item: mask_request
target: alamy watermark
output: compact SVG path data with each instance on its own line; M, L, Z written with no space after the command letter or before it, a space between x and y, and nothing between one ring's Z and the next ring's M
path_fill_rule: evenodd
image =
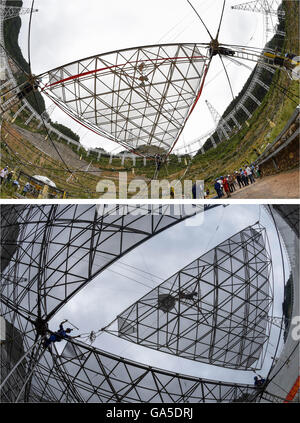
M294 316L291 322L292 328L291 336L294 341L300 341L300 316Z
M185 225L190 227L201 226L204 222L204 214L205 206L202 204L181 204L175 203L173 204L97 204L96 206L97 212L99 216L110 216L114 218L127 217L129 223L137 218L142 218L145 216L150 215L154 217L154 225L160 225L162 217L168 219L168 218L175 219L173 218L185 219ZM145 225L147 226L147 222L145 221ZM142 220L140 224L142 225Z
M105 179L99 181L96 187L96 191L100 194L99 198L102 199L159 199L204 199L204 180L198 180L194 182L191 180L174 180L170 182L166 179L160 180L152 180L148 182L142 179L135 178L128 183L127 172L119 172L118 184L117 182L111 180Z

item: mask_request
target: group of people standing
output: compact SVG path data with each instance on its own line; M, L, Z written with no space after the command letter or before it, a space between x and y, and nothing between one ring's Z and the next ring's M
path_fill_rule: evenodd
M9 170L8 166L5 167L0 169L0 185L4 184L8 184L8 185L12 184L13 187L19 188L19 182L15 179L13 170Z
M237 187L242 188L251 184L255 183L255 178L260 178L261 176L260 171L258 166L254 166L254 164L249 165L244 165L244 169L242 168L229 175L220 177L215 180L214 188L217 194L217 198L222 198L226 194L227 198L230 197L232 192L236 191Z

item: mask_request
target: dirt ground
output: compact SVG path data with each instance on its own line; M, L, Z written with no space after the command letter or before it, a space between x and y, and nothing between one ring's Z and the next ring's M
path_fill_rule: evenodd
M236 199L300 199L300 173L299 169L295 169L295 170L264 177L260 179L256 180L256 182L240 189L238 187L236 192L231 194L231 198Z

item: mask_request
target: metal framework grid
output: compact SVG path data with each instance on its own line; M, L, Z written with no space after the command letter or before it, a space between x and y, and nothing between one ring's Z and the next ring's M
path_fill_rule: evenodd
M21 15L28 14L31 12L31 8L20 7L16 6L10 6L8 2L7 4L0 4L0 10L4 20L5 20L17 17ZM38 12L38 9L33 9L32 12Z
M282 2L277 0L256 0L248 2L245 3L232 6L232 9L261 13L263 13L275 16L285 16L285 12L283 11L278 10L279 5L283 3Z
M63 367L72 383L72 387L76 390L77 397L81 397L84 402L155 402L170 403L183 402L231 402L246 394L250 396L255 395L255 388L248 386L214 381L177 374L147 366L82 345L75 343L67 345L59 358L59 365ZM56 367L58 371L56 376L59 380L58 362Z
M142 216L135 213L147 206L119 206L111 210L103 209L96 213L95 206L83 205L38 205L11 205L2 207L1 255L4 259L1 263L2 278L1 283L1 326L5 326L6 337L1 342L1 401L6 402L151 402L214 402L255 401L258 393L253 386L213 381L181 375L137 363L72 340L67 343L61 355L55 348L51 352L42 348L43 331L50 317L97 274L120 256L157 233L190 216L182 211L178 216L167 206L156 205L158 214L152 216L147 207ZM103 247L110 252L109 259L103 260ZM134 236L138 237L131 243L125 242L127 236ZM77 264L82 260L87 263L79 269ZM74 281L74 275L78 271L82 276ZM194 208L194 214L202 211L203 207ZM55 278L50 277L54 269L56 273ZM116 216L117 210L121 216ZM85 274L84 267L88 269Z
M261 367L263 346L269 337L268 328L268 313L273 301L272 287L270 282L271 258L266 249L266 231L259 223L241 231L197 259L165 281L118 316L118 336L147 347L189 359L230 368L247 370Z
M101 403L120 402L128 403L145 402L169 403L222 402L256 401L257 391L252 385L216 381L184 375L159 369L132 361L123 358L78 342L69 341L60 355L55 347L51 353L38 345L34 348L27 346L32 352L28 358L21 361L1 392L1 401L6 402L45 402L82 403L97 402Z
M38 76L48 78L46 85L42 90L61 108L74 119L91 130L117 143L131 152L144 157L152 157L157 151L146 147L151 145L163 149L167 154L171 153L183 130L186 122L197 102L201 93L210 62L207 51L209 44L198 43L190 44L185 43L137 47L98 55L62 66ZM245 49L239 50L240 45L231 47L237 47L236 58L254 61L272 71L279 67L271 59L266 66L266 58ZM185 76L186 67L182 67L185 61L200 77L199 82L200 86L198 91L194 89L192 75L188 90L184 85L189 79L189 70ZM252 10L252 3L263 3L262 9L268 12L267 16L278 13L274 7L274 1L258 1L249 3L249 10ZM197 61L200 56L192 56L196 52L201 54L200 48L203 50L203 70ZM32 113L28 120L36 118L41 122L39 116L30 108L29 104L25 101L26 106ZM49 77L51 72L57 72L55 85L51 87ZM168 57L171 48L178 46L177 57ZM243 103L240 108L249 118L251 115ZM235 125L240 126L232 113L225 121L232 119ZM259 105L258 100L247 91L246 98L250 98ZM151 62L154 70L149 72L150 78L145 70ZM176 73L180 75L178 80L173 80L174 68ZM109 78L105 71L111 72L110 84L106 84ZM191 147L197 140L193 140L188 146L190 154ZM166 81L157 83L157 75ZM178 100L176 105L174 90L177 90ZM9 99L6 105L1 105L9 108L12 106ZM59 75L66 71L64 79L59 79ZM107 63L106 57L116 56ZM140 88L144 88L145 94L141 96ZM170 71L167 71L167 64L169 60ZM165 82L165 89L159 86ZM53 128L49 127L50 131L57 133ZM208 145L215 147L214 141ZM284 15L283 11L279 13L280 17ZM100 77L104 71L104 80ZM156 117L150 110L155 110ZM207 149L202 148L203 155ZM189 98L187 94L191 86ZM173 91L169 98L169 90ZM134 98L139 99L134 104ZM141 106L144 100L145 108ZM238 9L240 5L232 7ZM136 134L139 138L140 142L137 141ZM67 139L67 143L74 141ZM174 118L178 119L176 125ZM53 89L57 95L53 95Z
M130 150L137 150L142 146L153 145L163 149L168 154L176 142L201 93L209 59L204 52L200 52L200 44L173 44L140 47L103 54L75 62L50 71L42 76L47 78L47 82L42 91L51 97L53 101L68 113L72 117L88 127L98 134L117 142Z
M71 205L49 205L33 206L11 205L2 207L1 223L2 229L2 267L2 277L7 283L1 286L2 302L13 305L18 311L22 310L36 317L49 320L71 297L108 266L135 247L158 233L190 216L203 211L203 206L190 207L163 205L119 206ZM16 279L18 284L13 284Z
M76 121L96 133L115 142L133 152L145 156L153 156L153 150L147 150L147 146L152 146L162 149L167 155L171 153L201 95L208 70L212 59L208 54L209 44L198 43L172 44L137 47L98 55L53 69L38 76L44 85L41 89L54 103ZM268 57L259 49L240 46L219 44L225 48L234 48L236 59L251 61L275 69L279 68L272 57ZM265 47L264 52L275 53L270 49Z

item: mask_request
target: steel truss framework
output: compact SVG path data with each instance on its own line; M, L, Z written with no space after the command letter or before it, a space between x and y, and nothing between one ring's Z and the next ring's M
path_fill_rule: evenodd
M279 36L285 37L285 32L278 30L278 24L275 22L276 18L281 20L285 18L285 11L279 8L283 2L280 0L257 0L249 2L232 6L232 9L264 14L265 18L265 28L266 42L268 42L269 34L275 34Z
M20 7L14 6L10 6L8 2L5 6L5 4L0 4L0 11L2 15L4 20L11 19L17 17L21 15L29 14L31 11L31 9L29 8ZM38 9L33 9L32 12L38 12Z
M131 403L142 402L175 403L255 401L258 396L257 390L251 385L221 382L184 375L159 369L138 363L100 350L79 342L69 341L60 355L54 346L52 352L43 349L39 344L35 345L25 324L20 330L23 340L20 348L27 348L28 356L22 359L21 352L19 362L10 364L17 364L15 371L9 376L9 368L5 370L7 380L1 392L1 401L6 402L46 402L79 403L98 402L102 403L119 402ZM23 324L18 320L18 325Z
M285 12L283 11L278 10L279 3L281 3L281 1L275 0L256 0L248 2L245 3L232 6L232 9L234 9L253 12L271 14L269 15L278 16L285 16Z
M100 210L101 228L95 213L95 207L87 206L32 206L2 206L1 255L3 259L1 263L2 278L1 283L1 331L5 325L5 335L1 343L1 401L6 402L177 402L225 402L256 401L262 394L250 385L221 382L188 376L155 368L129 360L72 340L66 344L61 354L52 346L52 351L42 348L42 342L46 332L43 325L55 309L52 304L54 295L64 304L70 297L67 285L73 282L72 267L68 263L75 251L81 250L81 261L85 258L86 249L92 254L85 266L90 269L85 283L101 271L97 268L94 274L93 260L99 260L97 252L102 251L103 244L94 242L97 229L106 236L116 237L117 226L125 240L127 234L134 232L133 227L141 235L139 224L143 225L144 240L192 215L181 210L181 214L161 206L156 206L161 215L152 216L144 209L144 216L136 217L137 207L116 207L112 210ZM60 286L46 283L46 278L38 287L35 279L37 262L42 265L38 267L40 273L44 263L47 271L42 273L51 272L56 264L58 273L60 267L65 269L67 280L60 284L64 288L60 291L52 291ZM119 244L118 252L120 256L128 251L121 236L118 240ZM53 262L56 256L55 251L50 248L50 243L59 248L62 259L58 262ZM263 398L267 401L274 402L275 398L263 393ZM84 239L85 243L78 242L85 228L87 235ZM138 245L143 241L139 238L130 248ZM111 261L113 263L115 250L111 248ZM62 238L60 232L65 228L66 236ZM193 213L201 212L203 208L198 207ZM37 317L45 318L44 322L38 321ZM116 217L117 209L122 216ZM113 243L104 245L112 247ZM44 316L46 310L50 315ZM103 263L100 259L100 267Z
M103 54L75 62L47 72L46 76L48 81L42 90L60 107L77 120L79 120L95 132L121 144L130 150L137 150L142 146L153 145L162 149L168 153L174 146L181 132L201 93L209 59L206 55L206 49L201 51L201 44L173 44L140 47Z
M153 157L153 149L146 148L152 145L167 155L171 153L183 130L186 122L200 97L211 59L208 51L210 44L192 43L188 44L156 45L139 47L102 54L68 64L37 76L46 84L40 89L76 121L93 131L117 143L133 153L145 157ZM274 58L266 58L259 49L252 50L239 46L219 45L235 49L235 59L253 61L270 69L283 68L275 63ZM5 111L11 108L16 98L11 98L0 106ZM243 104L239 107L249 118L251 115ZM240 126L235 117L230 116L235 125ZM290 70L295 66L294 62L288 64ZM29 120L37 116L34 111ZM249 94L247 98L255 99Z
M79 123L96 133L116 142L132 152L145 156L154 156L144 146L154 146L162 149L166 155L171 153L200 97L208 70L212 59L209 54L209 44L196 43L174 44L137 47L103 54L84 59L54 69L38 76L43 83L41 90L59 107ZM220 48L232 50L236 61L251 61L270 69L284 68L276 62L277 53L268 48L260 49L241 46L220 44ZM288 64L291 68L298 63L292 61Z
M225 139L227 140L231 137L229 135L232 131L232 130L225 120L222 117L212 105L209 101L206 100L206 104L209 110L215 124L215 129L217 133L220 142ZM213 142L214 147L216 147L216 144L213 138L211 138L212 144Z
M11 282L2 287L2 301L18 310L41 319L49 319L76 293L97 275L119 258L146 240L190 216L203 211L203 206L191 207L163 205L120 206L70 205L47 205L35 206L11 205L2 207L1 222L2 229L1 244L1 256L2 278ZM18 285L13 283L18 279Z
M243 230L220 244L191 263L154 289L118 316L118 336L150 348L185 358L230 368L247 370L261 367L263 346L269 336L268 313L273 300L272 287L270 281L271 259L266 249L266 231L259 223Z
M1 326L5 325L5 337L1 344L1 400L8 402L137 402L228 402L245 400L254 401L258 393L252 386L212 381L173 373L140 364L94 348L82 343L69 341L60 355L55 348L50 352L41 347L45 332L47 320L81 288L105 267L123 254L157 233L204 209L199 206L188 214L181 208L179 214L166 206L155 206L156 215L151 215L148 207L120 206L109 210L105 208L96 213L95 206L76 205L64 206L11 205L2 207L1 256ZM129 244L127 237L136 238ZM83 261L84 265L78 269L78 263ZM108 256L103 260L103 249ZM82 276L74 280L75 273ZM55 280L50 276L55 271ZM142 217L138 212L145 211Z

